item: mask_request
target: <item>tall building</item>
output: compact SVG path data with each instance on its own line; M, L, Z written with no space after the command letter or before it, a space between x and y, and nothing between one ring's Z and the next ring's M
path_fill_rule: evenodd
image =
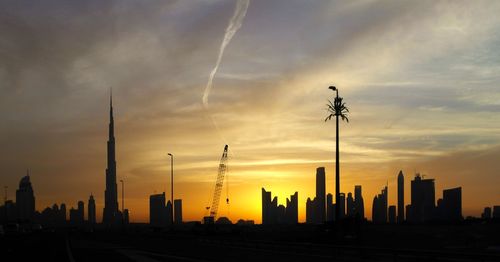
M271 205L271 192L266 191L263 187L261 190L262 200L262 224L271 224L273 223L272 218L273 217Z
M500 206L493 206L492 218L495 219L500 219Z
M411 182L411 203L409 212L409 216L407 216L407 221L414 223L419 223L432 220L435 215L435 188L434 179L423 179L418 173Z
M95 224L96 222L96 212L95 201L93 195L91 194L88 201L88 220L89 224Z
M176 224L181 224L183 222L182 217L182 200L180 199L175 199L174 202L174 213L175 217L174 220Z
M338 207L340 209L339 214L340 218L344 218L346 213L345 211L346 207L346 200L345 193L339 193L339 203L336 203L336 207Z
M491 219L492 215L492 211L491 207L485 207L483 212L481 216L482 219L486 219L487 220Z
M316 211L316 199L307 198L306 205L306 223L310 224L314 224L317 223L317 219L316 216L317 212Z
M84 221L84 205L83 201L79 201L77 205L78 207L77 209L71 208L69 212L70 221L70 225L71 224L75 226L79 226L83 225Z
M118 208L116 174L115 146L114 127L113 109L112 102L112 96L110 96L110 115L109 132L107 146L107 158L106 179L105 200L103 214L103 224L108 226L116 224L121 222L121 217L119 220Z
M286 211L285 209L286 223L289 224L297 224L298 222L298 192L295 192L294 194L290 196L290 199L287 198L286 203Z
M287 201L286 207L282 205L278 205L278 198L274 197L271 202L272 196L270 190L269 192L262 188L262 225L277 224L294 224L298 223L298 192L295 192Z
M362 195L362 186L360 185L355 185L355 190L354 201L355 211L354 216L360 218L358 219L364 220L364 201Z
M63 202L60 206L60 221L62 224L66 223L67 217L66 205Z
M462 198L461 187L457 187L459 188L455 188L443 190L443 195L441 211L441 219L448 221L460 221L463 219L462 214Z
M354 203L354 199L351 192L349 192L347 198L347 217L354 217L355 210Z
M387 197L388 195L388 188L386 185L379 195L375 196L373 201L372 212L372 219L373 223L387 223L388 207Z
M326 194L325 179L325 168L323 167L318 167L316 170L316 198L315 200L316 214L315 216L317 220L317 223L323 223L327 220L325 218L326 214L326 207L325 198Z
M326 199L326 220L327 222L331 222L334 221L335 211L334 212L333 195L329 193L328 192Z
M388 222L391 224L395 224L396 222L396 206L392 205L390 207L389 205L388 212Z
M26 176L22 178L19 184L19 188L16 192L16 199L17 215L18 219L23 221L32 219L35 212L35 199L34 194L30 180L29 171L28 171Z
M154 227L164 227L171 224L171 212L172 206L170 200L167 204L164 192L161 194L150 195L150 225Z
M78 204L78 222L79 220L81 224L83 224L85 220L84 217L85 217L84 214L85 213L84 210L84 203L83 201L79 201Z
M397 190L397 202L398 200L397 207L397 220L400 224L404 222L405 205L404 202L404 175L402 171L401 169L398 175L397 182L398 187Z

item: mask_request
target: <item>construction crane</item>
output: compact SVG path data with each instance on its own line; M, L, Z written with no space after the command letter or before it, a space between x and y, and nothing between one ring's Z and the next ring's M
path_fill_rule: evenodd
M207 211L210 210L209 216L204 216L204 224L213 224L217 215L220 198L224 180L227 167L227 161L228 145L225 145L220 162L213 196L212 201L212 206L206 207ZM227 194L226 199L226 203L229 204L229 198Z

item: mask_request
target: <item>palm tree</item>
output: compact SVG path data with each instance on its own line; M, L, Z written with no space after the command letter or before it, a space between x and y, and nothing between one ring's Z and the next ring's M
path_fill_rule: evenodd
M331 120L335 115L336 121L336 182L335 186L336 190L335 200L336 204L335 213L335 218L338 223L340 216L340 207L339 203L340 199L340 180L339 151L339 115L343 121L350 122L347 115L349 111L344 102L343 103L343 98L338 96L338 89L334 86L330 86L329 88L336 92L336 96L333 103L329 99L327 106L327 112L330 114L325 118L325 122Z

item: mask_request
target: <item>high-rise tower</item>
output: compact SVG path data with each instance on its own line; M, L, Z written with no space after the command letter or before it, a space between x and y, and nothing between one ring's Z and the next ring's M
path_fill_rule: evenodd
M109 135L107 145L107 158L106 179L105 200L105 204L103 214L103 224L107 225L111 225L117 222L118 214L117 188L116 177L115 143L114 130L113 108L112 103L112 94L110 97L110 112Z
M404 221L405 206L404 203L404 176L402 171L400 171L398 175L398 192L397 196L398 200L398 204L397 213L398 211L397 219L398 223L403 223Z
M317 223L324 223L326 220L326 204L325 199L326 195L325 178L325 168L323 167L318 167L316 171L316 215Z

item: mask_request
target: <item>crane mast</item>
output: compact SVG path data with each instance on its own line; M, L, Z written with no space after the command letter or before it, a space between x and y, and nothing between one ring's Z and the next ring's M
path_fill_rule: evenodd
M221 157L219 166L217 178L216 180L214 192L212 200L212 204L209 208L210 210L210 214L209 216L204 218L205 222L212 223L213 223L217 215L220 198L224 180L226 171L227 169L227 161L228 145L225 145L224 150ZM227 197L226 201L229 202L229 200Z

